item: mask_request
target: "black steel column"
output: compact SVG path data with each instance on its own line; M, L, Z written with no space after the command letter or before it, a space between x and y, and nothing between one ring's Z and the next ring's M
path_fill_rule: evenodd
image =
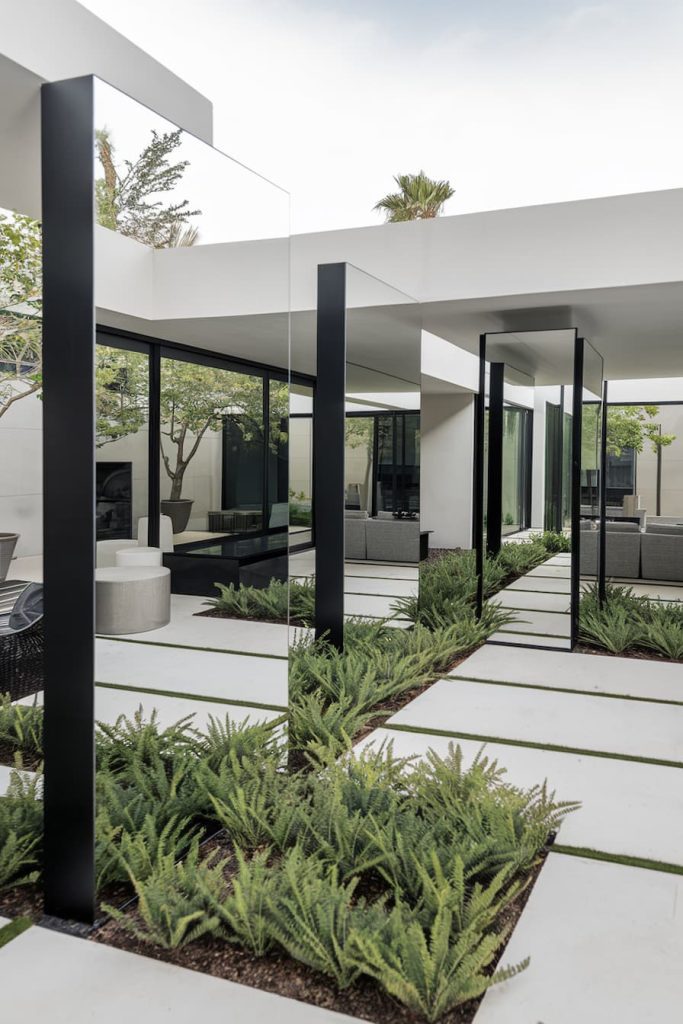
M571 599L570 648L574 648L578 637L578 627L580 592L580 512L582 425L583 389L584 339L575 336L574 359L574 372L572 402L572 441L571 464Z
M598 526L599 531L598 574L598 596L599 604L603 605L606 595L606 518L607 464L607 424L608 382L604 380L602 407L600 461L599 519Z
M502 486L503 464L504 383L505 367L503 363L492 363L490 367L489 390L489 408L487 496L486 509L486 550L491 556L499 553L502 541Z
M346 263L324 264L318 267L317 342L317 377L313 426L313 473L316 557L315 623L315 638L324 637L339 650L343 649L344 627L344 470L346 359Z
M43 351L44 562L45 590L44 724L44 878L46 914L92 922L95 910L94 815L94 574L95 566L94 253L94 159L93 78L88 77L42 85Z
M161 465L160 433L161 425L160 394L161 390L160 371L161 356L159 345L150 345L148 361L148 372L149 376L148 387L149 398L148 407L148 535L147 544L157 548L160 544L160 511L161 489L160 479Z
M483 541L484 484L485 408L486 404L485 387L486 352L486 334L481 334L479 340L479 371L478 392L475 402L473 481L473 527L472 536L476 562L477 586L476 608L478 617L482 615L483 605L484 546Z

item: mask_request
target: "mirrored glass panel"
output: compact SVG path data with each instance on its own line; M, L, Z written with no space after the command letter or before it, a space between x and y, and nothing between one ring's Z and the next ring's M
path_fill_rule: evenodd
M269 182L101 82L96 82L94 138L95 210L95 285L97 336L97 422L96 715L103 723L154 715L161 729L188 717L191 727L205 733L211 721L280 723L287 709L289 464L288 195ZM113 860L105 882L121 882Z
M493 643L564 649L571 645L571 481L572 413L575 331L508 332L486 335L487 403L485 423L484 544L490 566L486 575L485 598L505 609L510 619L491 637ZM545 531L547 547L539 540ZM522 545L517 553L509 545Z

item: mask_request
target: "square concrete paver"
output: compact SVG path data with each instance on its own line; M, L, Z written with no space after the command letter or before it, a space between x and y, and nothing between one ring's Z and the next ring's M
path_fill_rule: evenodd
M535 578L544 577L570 579L571 567L568 565L550 565L544 563L529 572L525 578Z
M112 639L97 638L96 647L96 680L100 683L124 685L142 690L150 689L202 696L221 700L245 701L288 708L288 665L286 660L245 655L122 642Z
M683 702L683 668L678 664L603 655L520 649L511 658L509 650L493 645L484 645L452 671L451 676L465 678L543 686L642 698Z
M337 1024L351 1024L354 1018L242 985L38 927L32 927L0 951L0 971L2 975L2 1010L7 1021L48 1022L52 1024L182 1024L192 1021L213 1021L234 1024Z
M580 849L588 849L614 856L629 856L683 867L683 769L493 743L484 746L484 754L506 770L505 781L523 788L529 788L547 781L549 789L555 791L557 800L580 801L581 808L566 817L559 832L558 843ZM443 758L447 753L450 742L461 747L466 766L470 764L482 749L481 742L468 740L451 740L443 736L378 729L356 748L391 742L396 757L424 757L430 749Z
M537 611L555 613L569 613L570 607L570 595L561 593L536 592L521 590L515 590L508 588L501 591L489 599L489 603L512 609Z
M161 696L143 691L128 690L95 686L95 716L97 721L113 724L120 715L132 718L141 705L147 720L155 709L160 728L167 728L188 715L194 715L193 725L199 729L205 729L211 717L224 720L227 715L235 723L242 722L248 719L252 723L277 720L284 712L251 707L178 697ZM22 699L19 703L32 703L35 697ZM42 704L42 692L37 695L38 703Z
M449 679L439 681L388 720L388 725L401 725L428 731L451 730L456 733L502 738L525 742L683 763L683 707L588 695L571 694Z
M674 1024L682 1018L683 994L683 877L621 865L550 854L504 954L502 964L515 964L530 955L530 968L512 980L488 991L475 1018L475 1024L642 1024Z
M546 637L568 637L570 633L571 619L570 614L562 614L555 612L550 612L527 610L517 610L514 621L506 624L500 631L505 633L509 632L533 634L537 634Z
M207 610L206 599L185 595L171 595L171 621L167 626L146 632L127 635L119 638L144 643L166 644L216 650L287 657L287 624L256 622L240 619L209 617L195 614Z
M506 588L506 592L530 591L538 593L555 593L570 594L570 582L569 578L559 577L551 577L525 576L519 578Z

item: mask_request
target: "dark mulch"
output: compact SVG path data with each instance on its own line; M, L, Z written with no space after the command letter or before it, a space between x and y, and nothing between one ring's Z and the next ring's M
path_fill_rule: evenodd
M381 990L372 980L364 978L343 992L339 992L329 978L284 954L275 953L260 957L218 938L206 937L179 950L166 950L146 944L128 933L118 921L110 920L91 934L92 940L172 964L253 987L334 1011L381 1024L418 1024L423 1018L411 1012ZM545 852L530 874L527 887L500 917L500 927L514 927L528 899L545 859ZM481 1000L474 1000L442 1016L440 1024L469 1024L473 1019ZM503 948L491 969L492 973L504 952Z
M11 918L25 916L35 922L40 922L44 915L44 908L42 887L40 883L28 885L21 885L0 892L0 916ZM106 915L102 908L105 903L122 909L130 901L135 892L129 884L121 883L106 887L98 897L96 914L98 919L104 919Z
M242 615L238 616L212 608L204 611L193 613L198 617L211 617L232 619L236 621L249 621L288 625L306 628L311 624L301 619L293 618L266 618L255 616L246 616Z

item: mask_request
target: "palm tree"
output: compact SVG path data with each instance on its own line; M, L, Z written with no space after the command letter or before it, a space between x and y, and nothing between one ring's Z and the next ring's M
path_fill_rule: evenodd
M385 211L387 222L400 222L419 219L428 219L436 217L441 213L444 203L451 198L455 191L447 180L436 181L426 176L421 170L418 174L399 174L393 178L401 191L388 194L375 205L374 209Z

